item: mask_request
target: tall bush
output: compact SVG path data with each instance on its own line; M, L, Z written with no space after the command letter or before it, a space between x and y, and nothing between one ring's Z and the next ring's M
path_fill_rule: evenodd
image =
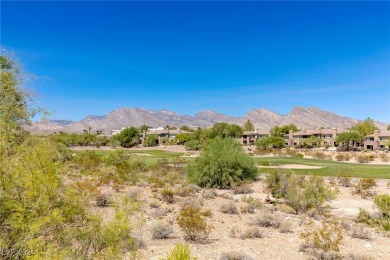
M229 138L217 138L206 142L205 143L200 156L188 164L186 171L190 180L200 186L210 188L230 188L241 182L255 179L257 176L257 169L255 163L255 161L244 152L240 144L233 139Z

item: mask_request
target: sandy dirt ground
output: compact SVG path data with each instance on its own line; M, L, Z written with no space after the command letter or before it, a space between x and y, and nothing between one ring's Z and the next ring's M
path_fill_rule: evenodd
M208 241L204 243L190 243L192 253L200 260L218 260L222 252L243 252L249 255L254 259L309 259L308 254L300 252L299 248L302 241L298 235L305 229L303 223L309 218L305 215L289 214L276 210L272 214L291 224L292 233L280 233L279 229L259 227L264 234L264 238L244 239L231 236L231 229L243 231L250 226L250 221L266 209L257 209L254 214L247 214L241 213L234 215L221 213L219 208L222 204L232 202L239 208L246 204L240 200L242 196L251 196L264 202L267 194L262 175L259 180L251 184L254 193L245 195L235 194L228 190L216 190L218 196L211 199L202 198L202 189L191 197L178 197L174 204L167 204L156 198L150 187L128 187L118 194L111 190L106 190L113 196L126 196L137 191L143 204L142 225L134 229L134 235L144 241L145 247L139 251L140 259L158 260L162 257L166 257L171 248L176 244L185 242L184 235L177 224L176 217L180 210L182 204L189 200L194 200L201 204L203 209L210 209L213 216L206 218L207 222L213 226ZM341 244L340 252L343 256L350 254L357 256L365 256L371 259L390 259L390 236L384 235L383 231L367 226L363 228L370 233L372 238L368 240L352 238L349 231L344 231L344 238ZM331 214L353 227L362 225L355 222L360 208L363 208L370 212L376 212L372 198L364 199L357 195L352 195L353 187L338 187L339 191L336 199L328 203ZM173 232L168 239L152 239L151 227L160 221L173 224ZM376 194L390 194L390 189L387 185L388 180L377 180L377 186L373 189ZM113 208L95 208L106 220L113 217ZM161 204L161 208L167 213L162 216L156 217L158 209L150 207L150 202L157 202ZM264 208L272 208L274 205L266 204Z

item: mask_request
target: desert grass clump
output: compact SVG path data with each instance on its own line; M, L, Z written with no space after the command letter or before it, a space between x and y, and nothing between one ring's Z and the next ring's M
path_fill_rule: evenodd
M233 193L236 194L248 194L253 193L253 189L247 184L239 184L241 185L237 185L233 187Z
M224 252L222 253L221 254L219 260L254 260L254 258L247 254L242 252Z
M169 238L169 236L173 233L173 229L172 226L166 223L162 222L159 222L153 226L151 230L153 240L154 239L164 239Z
M352 238L356 238L366 240L371 240L372 238L372 236L370 232L361 226L359 226L351 228L351 236Z
M160 194L163 201L167 203L172 204L175 202L175 194L173 190L167 187L166 187L164 188L160 191Z
M213 199L218 196L218 193L214 190L206 190L202 193L202 197L205 199Z
M342 172L340 173L339 173L337 177L339 185L345 187L351 187L352 185L352 178L348 173Z
M359 182L355 185L355 189L353 192L354 194L358 194L363 198L365 198L370 197L374 195L370 189L376 186L376 182L375 179L371 178L363 178L359 180Z
M279 228L279 232L282 233L293 233L292 223L288 221L284 220L286 221L282 221Z
M245 204L247 205L242 205L240 208L241 213L246 214L251 214L255 213L255 211L256 207L252 204Z
M200 208L195 206L189 206L182 209L177 217L177 221L179 226L184 233L184 239L188 240L200 242L206 240L211 230L211 226L207 224L207 223L203 216Z
M358 161L356 162L363 163L367 163L371 160L369 155L363 154L358 154L360 155L356 155L355 158Z
M388 162L390 160L390 156L389 155L385 153L381 153L379 156L382 162Z
M319 159L324 160L322 159L327 159L327 158L326 154L322 152L317 151L313 153L312 156L314 159Z
M227 202L229 203L225 203L220 206L220 210L222 213L229 214L239 214L239 212L234 202Z
M95 199L95 202L96 206L101 207L106 207L110 205L111 203L107 195L103 194L98 194Z
M168 258L161 258L161 260L196 260L197 258L192 256L191 254L191 250L188 244L176 244L174 248L172 249L167 257Z
M263 238L264 236L263 231L259 229L260 228L253 226L249 226L251 227L247 227L240 235L240 238L242 239L246 239Z
M252 225L256 225L262 227L266 227L279 228L282 222L282 221L279 215L266 211L264 211L254 218L250 223Z
M256 209L260 209L264 206L260 199L252 197L253 196L243 196L241 199L241 201L246 203L252 207L252 208Z
M381 227L386 231L390 231L390 195L386 194L384 195L379 195L375 196L374 201L374 202L376 206L379 210L380 211L380 215L378 219L378 221Z
M339 161L350 161L351 157L349 153L338 153L335 157L336 160Z

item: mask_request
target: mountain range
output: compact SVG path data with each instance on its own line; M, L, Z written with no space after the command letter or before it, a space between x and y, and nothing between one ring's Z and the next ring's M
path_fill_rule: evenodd
M208 127L217 122L224 122L242 125L249 119L254 125L256 129L270 129L277 125L294 124L299 128L304 129L324 127L329 127L341 129L348 128L356 124L359 120L344 116L331 112L312 107L304 108L306 107L296 106L288 114L284 115L263 108L259 109L254 109L248 112L242 117L234 117L222 114L211 110L207 110L199 112L193 116L183 115L167 110L148 110L140 108L120 108L109 113L103 116L89 116L79 121L55 120L43 120L34 123L30 126L26 126L27 130L39 133L46 132L58 132L60 131L78 133L82 133L84 129L93 132L99 130L108 133L112 130L124 127L134 126L138 127L144 124L153 127L165 126L167 125L179 127L185 125L191 127ZM375 120L375 124L381 129L385 129L387 124Z

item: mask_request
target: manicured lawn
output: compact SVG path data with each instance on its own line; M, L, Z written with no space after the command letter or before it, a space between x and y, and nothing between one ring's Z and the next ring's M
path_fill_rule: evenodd
M183 155L183 153L171 152L160 150L124 150L124 153L130 156L130 158L143 161L148 165L156 163L158 160L162 159L166 159L170 160L176 158L178 158ZM103 156L114 151L110 150L97 150L99 149L95 150L96 154Z
M320 169L294 169L293 171L300 174L314 174L324 176L336 176L340 173L347 173L354 177L364 177L379 178L390 179L390 165L378 165L360 164L356 164L341 162L326 160L322 160L302 158L290 157L276 156L278 157L264 157L256 159L259 165L269 165L294 164L300 164L318 166L324 167ZM262 173L268 173L273 171L276 169L265 168L261 168L260 171Z

